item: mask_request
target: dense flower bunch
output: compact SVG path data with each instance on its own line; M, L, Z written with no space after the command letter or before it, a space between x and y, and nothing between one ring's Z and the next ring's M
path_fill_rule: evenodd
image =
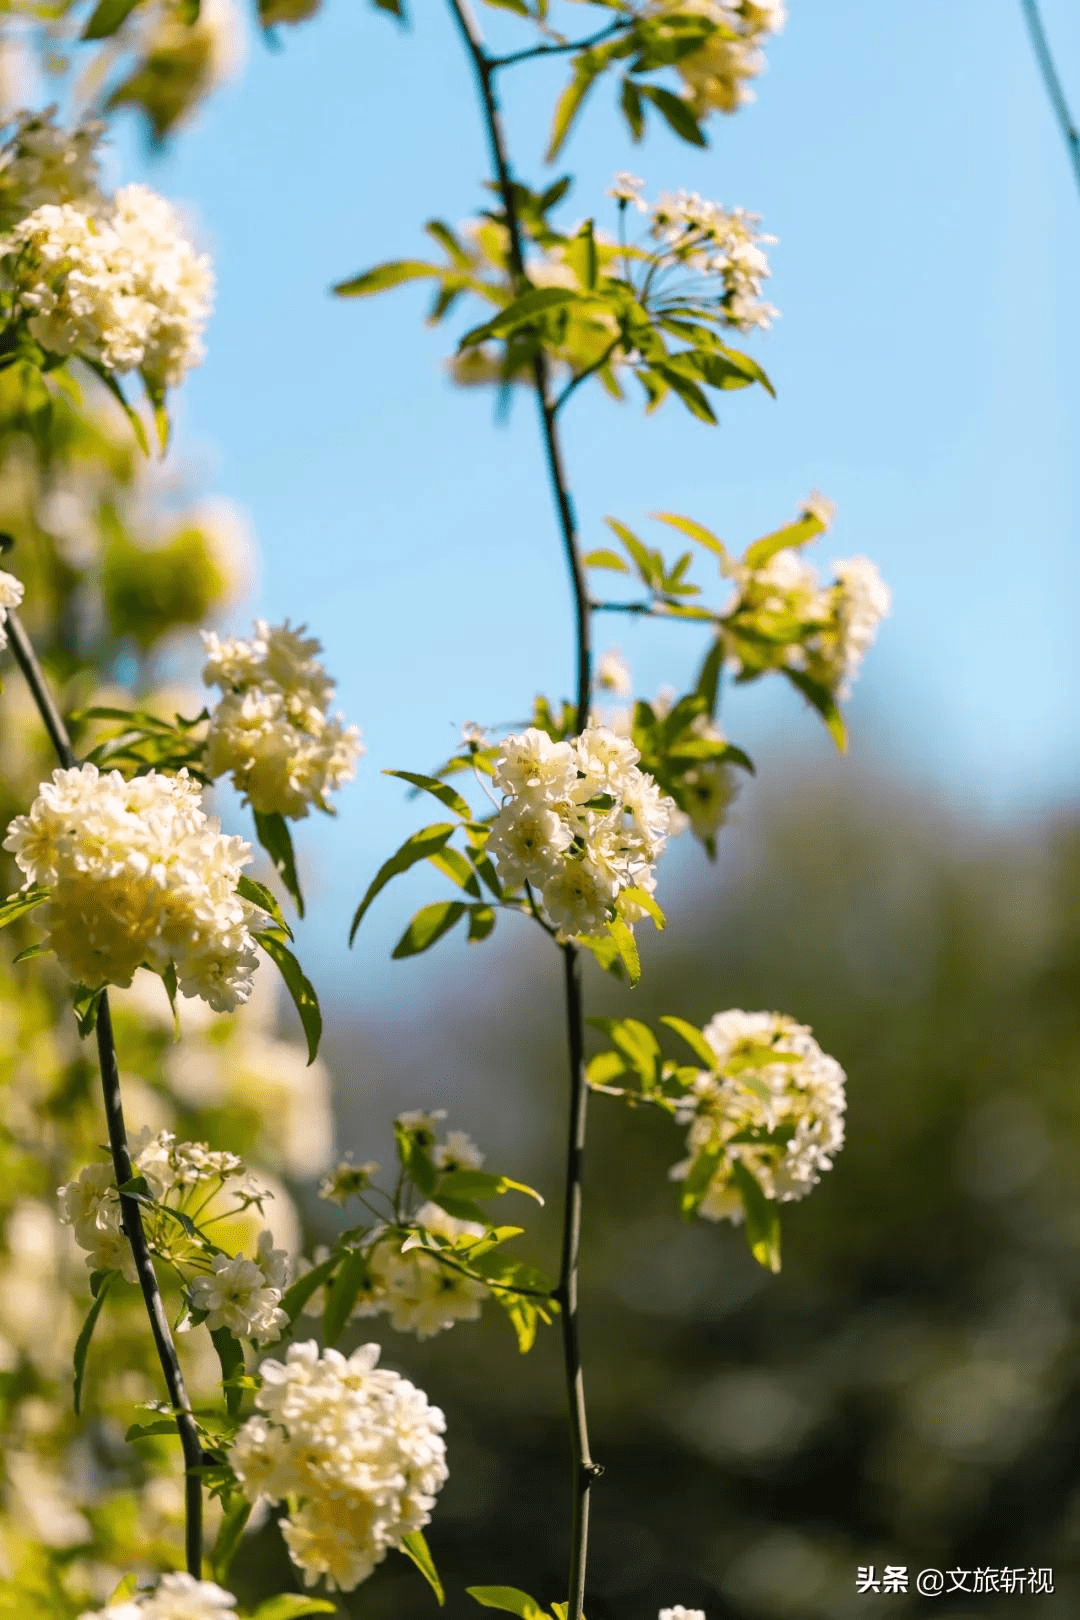
M257 912L234 892L243 867L250 859L250 847L243 839L222 835L219 822L202 811L199 785L183 771L174 776L153 771L127 782L118 771L101 774L93 764L54 772L51 782L42 785L28 815L13 819L4 842L31 885L45 885L49 895L35 913L65 973L90 990L107 984L128 985L140 964L161 975L173 964L181 994L206 1000L216 1011L230 1010L249 996L257 961L249 926Z
M103 1611L87 1611L78 1620L98 1620L102 1616L110 1620L235 1620L236 1597L215 1583L197 1579L188 1573L170 1573L162 1576L155 1590L118 1603L112 1603Z
M288 1320L279 1303L289 1278L285 1250L275 1249L270 1231L260 1233L254 1259L227 1254L205 1238L185 1207L190 1203L201 1213L215 1204L214 1223L260 1203L265 1195L247 1173L242 1160L231 1152L211 1150L205 1143L178 1141L171 1131L145 1133L132 1158L134 1172L143 1177L155 1202L175 1215L159 1232L153 1210L147 1208L146 1219L152 1249L164 1247L174 1268L187 1279L189 1304L211 1331L224 1326L237 1336L261 1344L279 1337ZM58 1189L61 1222L71 1227L91 1273L118 1270L129 1283L137 1280L130 1249L122 1230L120 1202L111 1165L96 1163L84 1167L78 1176ZM176 1213L188 1217L182 1238L174 1222ZM226 1207L216 1207L217 1196L226 1193ZM197 1190L194 1203L187 1196Z
M656 287L656 271L683 269L720 282L719 299L725 324L740 331L769 327L778 310L761 298L762 288L771 274L767 257L760 244L777 240L759 231L760 217L742 209L727 209L687 190L662 194L653 206L642 197L645 182L629 173L619 173L610 191L624 211L628 205L649 216L649 236L655 245L647 255L652 262L650 281Z
M633 743L606 727L591 725L574 741L557 741L533 727L504 739L493 780L505 799L491 826L488 845L502 881L512 889L528 883L539 889L548 916L561 938L602 933L614 916L616 903L623 890L635 888L651 895L655 887L654 866L667 841L674 806L649 775L638 768L639 752Z
M8 227L45 204L100 201L97 150L105 127L98 121L87 121L69 133L57 126L54 107L43 112L20 112L2 132L4 142L0 148L0 228Z
M286 1361L264 1360L259 1369L263 1385L255 1399L259 1411L241 1427L230 1449L229 1461L249 1501L290 1502L281 1527L291 1555L309 1586L325 1575L329 1586L351 1591L406 1535L428 1523L437 1492L447 1478L443 1415L422 1392L398 1374L378 1367L379 1347L368 1343L348 1357L310 1341L289 1347Z
M775 663L803 672L837 695L846 698L863 659L891 605L891 594L873 561L861 556L834 563L834 583L822 587L813 566L794 548L786 548L775 552L762 567L750 568L740 563L733 569L739 596L729 617L762 631L753 657L763 668Z
M732 1169L742 1164L768 1198L783 1202L803 1198L831 1165L844 1140L845 1075L837 1061L823 1053L808 1028L781 1014L733 1010L716 1015L701 1033L716 1058L712 1072L700 1071L678 1105L676 1117L690 1127L687 1140L689 1156L671 1170L672 1179L685 1180L702 1158L714 1166L698 1211L709 1220L742 1219L745 1205Z
M228 774L257 812L277 813L297 819L306 817L312 805L327 810L327 795L353 777L362 748L358 729L327 713L335 686L318 658L322 644L285 624L276 627L257 619L253 639L220 638L212 632L202 635L208 657L202 674L206 685L219 687L224 694L212 713L206 745L206 768L212 777Z
M714 110L730 114L754 98L747 82L760 74L765 63L761 47L768 36L780 32L786 20L785 0L650 0L648 11L653 15L671 13L700 18L714 25L699 48L679 57L676 66L683 83L683 95L699 118Z
M4 627L8 611L19 607L23 598L24 590L22 583L14 576L0 569L0 651L8 644Z
M18 308L27 314L30 333L50 352L79 355L114 372L140 371L154 393L176 384L202 357L201 334L211 308L213 281L209 260L192 249L170 204L148 188L137 184L121 188L109 209L74 203L45 203L17 223L6 236L0 256Z

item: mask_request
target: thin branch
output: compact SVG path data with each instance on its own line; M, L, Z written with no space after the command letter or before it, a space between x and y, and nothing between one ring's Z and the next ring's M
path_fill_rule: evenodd
M571 377L554 401L552 409L557 416L568 400L582 383L602 369L608 363L622 343L621 335L613 341L599 358L580 372Z
M1021 6L1028 28L1036 58L1052 108L1060 126L1068 151L1075 179L1080 188L1080 134L1073 120L1054 61L1040 15L1037 0L1021 0Z
M578 1277L581 1231L583 1158L588 1096L584 1067L584 1035L580 953L573 944L562 945L570 1062L570 1093L560 1275L557 1290L572 1447L571 1528L567 1620L581 1620L585 1583L591 1486L600 1471L590 1456L580 1349L578 1311ZM531 365L549 477L573 594L576 656L576 730L580 733L588 723L591 692L590 604L556 422L557 405L552 401L547 360L542 350L533 357ZM488 143L509 234L510 262L516 290L526 285L524 242L493 79L495 66L485 52L481 36L467 0L447 0L473 67L484 114Z
M589 50L631 27L634 19L619 19L591 36L581 40L546 43L502 56L486 58L492 71L537 58L576 53Z
M132 1252L138 1280L182 1446L185 1468L186 1560L189 1573L200 1579L202 1572L202 1507L200 1470L203 1460L202 1448L147 1241L138 1201L121 1193L120 1206L123 1229ZM117 1187L131 1180L133 1173L122 1108L118 1062L107 994L102 993L97 1012L97 1043L105 1112ZM12 653L26 681L60 762L67 769L79 764L64 722L53 698L44 673L17 614L9 610L6 625Z
M646 616L658 616L653 601L628 603L591 601L590 605L591 611L596 612L622 613L631 615Z

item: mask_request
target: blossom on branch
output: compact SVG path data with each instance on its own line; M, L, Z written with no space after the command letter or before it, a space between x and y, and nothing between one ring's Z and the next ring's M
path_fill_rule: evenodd
M335 686L318 658L322 644L285 623L276 627L257 619L251 640L203 632L207 660L202 674L205 685L220 687L223 695L212 713L206 745L206 769L212 777L228 774L256 812L276 813L296 819L307 817L311 805L328 811L327 795L354 777L356 761L363 752L359 729L328 713Z
M17 309L27 315L30 334L50 352L81 357L116 373L138 370L156 395L173 386L204 356L200 337L211 309L213 278L208 258L192 249L170 204L147 187L135 183L119 190L110 209L75 203L43 204L17 223L0 245L0 260Z
M671 1169L671 1179L687 1181L700 1165L708 1172L697 1209L707 1219L743 1220L745 1185L740 1182L739 1167L747 1171L767 1199L785 1202L803 1198L831 1166L844 1141L845 1073L837 1062L821 1050L808 1028L779 1013L731 1011L718 1014L700 1032L715 1058L713 1069L699 1071L682 1097L676 1100L676 1119L690 1127L687 1140L688 1157Z
M764 67L763 43L770 34L780 33L786 20L785 0L649 0L647 15L698 18L708 27L700 46L679 56L676 66L683 83L683 96L699 119L714 110L730 115L754 98L747 82L758 76Z
M258 1412L241 1427L229 1451L229 1462L248 1500L290 1501L281 1528L292 1558L310 1586L324 1576L331 1589L353 1590L406 1535L428 1523L437 1493L448 1476L445 1460L444 1416L414 1385L390 1370L377 1367L380 1347L369 1343L346 1356L310 1341L290 1346L285 1361L264 1360L259 1369L263 1385L254 1399Z
M78 1620L235 1620L236 1597L213 1582L200 1580L188 1573L170 1573L162 1576L154 1592L141 1594L116 1604L109 1604L104 1611L86 1611Z
M625 889L637 889L649 896L655 887L653 868L667 841L674 806L649 775L638 768L639 752L631 741L602 726L591 725L574 741L556 741L535 726L505 738L494 774L494 786L504 794L503 804L491 826L487 847L505 884L515 889L528 882L540 891L546 911L560 938L602 934L616 914L616 901Z
M27 878L24 888L42 884L49 893L34 914L62 968L72 980L91 990L110 984L128 986L140 964L161 975L173 965L181 994L201 998L217 1011L229 1011L249 997L257 959L249 926L257 911L236 894L237 881L250 858L250 847L243 839L222 835L219 822L202 811L199 785L183 771L174 776L153 771L127 782L117 770L103 774L92 764L54 771L51 782L42 785L28 815L13 819L3 843Z

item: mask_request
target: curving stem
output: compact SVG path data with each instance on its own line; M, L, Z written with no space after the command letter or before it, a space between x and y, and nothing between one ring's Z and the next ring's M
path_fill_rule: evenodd
M120 1193L121 1222L130 1247L151 1330L181 1442L185 1468L185 1547L188 1572L199 1579L202 1573L202 1503L200 1470L203 1460L202 1448L151 1256L137 1200ZM96 1035L105 1112L116 1183L120 1188L132 1179L133 1171L123 1113L118 1063L107 993L102 993L97 1010ZM17 614L9 610L5 626L14 658L26 681L62 767L71 768L79 765L63 720L36 655Z
M578 1282L582 1219L582 1180L588 1097L584 1059L584 1029L580 953L572 943L562 945L570 1066L570 1093L560 1273L555 1295L558 1300L572 1449L571 1530L567 1620L581 1620L586 1572L590 1493L593 1482L601 1471L590 1455L579 1336ZM576 729L580 733L588 723L591 689L590 606L557 424L559 401L552 397L547 359L541 350L534 355L531 366L547 469L571 585L574 608L576 663ZM527 287L522 232L494 82L495 71L502 63L488 56L467 0L449 0L450 8L472 65L482 105L490 153L509 235L510 263L516 289Z

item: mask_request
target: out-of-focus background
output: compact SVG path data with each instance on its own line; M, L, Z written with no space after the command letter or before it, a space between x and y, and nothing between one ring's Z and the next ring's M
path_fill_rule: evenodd
M785 1010L808 1024L849 1073L849 1142L827 1182L785 1217L783 1274L760 1273L736 1232L679 1220L668 1175L680 1138L665 1122L594 1100L587 1191L582 1332L598 1460L588 1620L651 1620L661 1605L703 1607L710 1620L816 1620L937 1612L929 1598L855 1595L857 1566L1054 1568L1054 1594L937 1599L953 1620L1074 1616L1080 1595L1080 860L1075 473L1080 203L1012 0L795 0L752 107L715 128L710 151L695 154L658 131L634 152L600 92L565 158L579 179L563 217L604 216L610 174L620 168L758 211L775 236L773 296L783 318L755 347L779 391L726 401L719 430L581 397L567 417L571 476L592 543L607 511L633 524L655 508L690 512L738 547L790 517L815 485L839 503L825 557L869 553L894 588L894 607L851 704L852 753L842 761L790 694L737 693L723 719L760 769L737 803L714 866L680 843L660 871L669 932L646 945L644 982L632 996L595 977L589 1010L704 1019L728 1006ZM554 1256L565 1084L557 963L522 931L391 965L388 950L438 879L418 873L387 891L347 952L347 919L376 867L421 815L382 768L426 769L450 752L462 721L511 722L571 686L569 606L527 401L497 427L488 395L456 392L444 373L448 333L424 329L419 293L348 306L326 296L332 280L420 248L423 219L476 212L485 157L465 66L441 10L417 1L408 33L367 7L335 2L273 50L252 38L246 66L162 154L148 155L134 126L118 144L116 173L140 173L189 207L215 257L221 291L206 362L181 399L180 454L253 516L262 563L250 610L311 624L370 751L336 821L298 829L312 905L298 947L326 1002L341 1147L385 1157L390 1115L402 1107L445 1106L503 1168L550 1195L530 1248L539 1264ZM472 1613L466 1583L514 1583L550 1600L564 1585L567 1456L555 1335L522 1360L503 1321L486 1319L423 1345L386 1329L384 1355L446 1408L451 1476L429 1534L454 1619ZM684 678L700 650L690 630L617 623L641 695ZM507 99L521 173L535 179L556 75L530 67ZM347 1604L372 1620L431 1613L431 1599L404 1560L390 1560ZM1080 104L1080 14L1070 0L1044 0L1042 11L1067 82ZM289 1582L264 1536L244 1544L237 1590ZM328 1211L308 1198L311 1242Z

